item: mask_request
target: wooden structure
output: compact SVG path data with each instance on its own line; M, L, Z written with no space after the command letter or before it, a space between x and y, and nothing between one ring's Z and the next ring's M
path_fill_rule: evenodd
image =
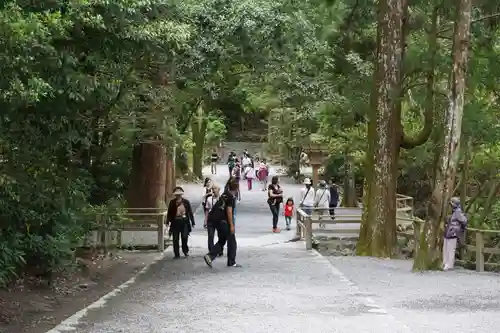
M360 209L339 207L335 209L335 219L331 219L330 216L320 216L314 212L318 208L313 208L313 215L308 215L300 208L297 209L297 215L296 236L306 241L306 249L312 249L313 226L317 224L322 226L340 224L360 224L362 217L362 210ZM397 219L399 224L405 227L412 224L414 220L412 213L413 211L413 206L405 206L405 205L413 202L413 198L408 196L398 195L399 201L397 211L398 215ZM349 228L347 229L321 230L322 233L326 232L334 234L347 234L358 233L359 229Z
M165 251L166 228L165 223L166 210L157 208L128 208L127 211L107 214L98 214L96 224L93 230L97 235L97 243L92 246L100 248L106 253L110 248L120 248L122 245L122 232L149 232L153 231L157 233L157 248L159 252Z
M309 161L312 168L312 181L315 187L318 183L319 179L319 169L323 164L325 159L328 155L328 150L326 146L320 143L311 142L305 145L304 145L302 150L308 155Z
M407 196L401 194L397 194L396 201L396 206L397 212L401 212L409 214L411 216L413 216L414 211L413 210L414 205L414 201L413 197Z
M313 246L313 231L315 225L356 224L361 223L361 215L356 214L352 215L342 214L342 208L336 208L336 216L334 220L328 217L321 220L316 214L308 215L301 209L297 209L297 221L296 232L297 238L304 239L305 243L306 249L311 250ZM492 255L500 255L500 240L495 247L485 247L485 239L500 239L500 230L491 230L485 229L467 228L468 237L465 246L466 251L474 252L475 262L475 267L477 272L485 272L485 265L500 266L500 264L485 261L485 254ZM405 225L413 225L413 231L398 231L397 236L418 240L423 229L424 221L412 215L413 207L408 204L413 202L413 198L401 195L398 195L397 213L402 214L397 217L398 223ZM348 234L359 230L353 229L336 229L328 231L335 234ZM418 242L414 241L414 256L418 251ZM406 213L406 217L401 215Z
M485 262L485 254L496 255L500 255L500 242L493 248L489 248L485 247L485 238L497 237L500 236L500 230L492 230L484 229L468 228L467 231L475 237L471 238L472 244L465 244L465 250L475 252L475 261L476 271L481 272L485 271L485 266L486 264L498 266L498 264L494 264Z

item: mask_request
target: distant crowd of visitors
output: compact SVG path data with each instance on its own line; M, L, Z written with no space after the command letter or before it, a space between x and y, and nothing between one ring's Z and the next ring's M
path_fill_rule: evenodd
M281 205L283 206L286 230L290 230L295 210L294 198L289 197L284 201L284 193L277 176L272 176L269 186L267 180L269 173L269 166L265 159L260 160L258 156L251 157L246 149L239 159L233 151L229 156L227 162L230 177L223 189L219 185L212 183L211 178L206 178L203 187L202 205L204 210L204 227L207 231L207 238L208 252L204 257L206 264L211 267L214 260L218 257L222 257L224 247L227 243L227 267L240 267L236 262L236 255L237 245L235 233L236 202L242 200L239 185L242 178L246 180L248 191L253 190L253 181L256 177L261 182L263 191L267 191L267 202L272 215L272 232L277 234L281 231L278 225ZM195 224L193 211L189 200L183 197L184 192L181 187L175 187L174 192L174 198L169 203L166 219L166 223L170 225L169 231L173 241L174 258L180 258L180 248L186 257L189 256L188 238ZM308 215L317 214L320 219L335 219L335 209L339 203L339 193L333 178L328 182L321 180L315 189L310 178L305 178L298 202L298 206ZM452 214L446 218L445 223L443 250L443 270L449 270L454 268L455 257L457 245L462 244L467 224L467 218L463 212L458 198L452 198L450 202ZM214 152L212 156L212 173L217 173L216 165L220 157ZM217 233L218 241L214 242Z

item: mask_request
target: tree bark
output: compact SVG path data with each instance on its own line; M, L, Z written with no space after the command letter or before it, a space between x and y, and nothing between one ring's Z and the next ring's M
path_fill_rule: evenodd
M402 1L396 0L380 0L378 7L377 50L377 57L375 73L375 85L372 95L372 105L369 120L367 161L365 174L367 178L366 189L364 193L364 210L357 250L358 255L382 257L390 257L395 253L396 235L396 195L397 161L400 142L399 127L401 126L397 112L401 94L401 73L403 46L402 40L404 7Z
M346 146L344 156L345 154L344 171L344 197L342 201L342 207L358 207L357 199L356 195L355 178L353 167L352 155L348 146Z
M438 48L437 40L438 34L438 22L440 6L436 3L432 10L431 21L431 27L428 36L428 48L429 60L428 67L426 70L426 95L424 111L424 126L417 136L413 138L409 137L404 133L403 127L401 124L402 133L401 148L408 149L412 149L425 143L429 138L431 136L434 125L434 97L435 81L436 59Z
M174 189L176 185L175 172L175 145L173 145L173 146L167 149L166 173L165 190L165 203L168 203L171 198L172 198L173 194L173 189Z
M459 190L460 192L460 200L463 207L465 207L467 201L467 197L468 183L467 181L469 177L470 162L471 154L471 147L472 143L470 139L467 141L467 145L464 152L462 173L461 174L461 178Z
M203 176L202 172L203 170L203 158L204 152L205 140L207 125L207 121L205 115L204 108L203 104L198 107L198 109L196 112L196 116L193 120L191 127L192 131L192 138L194 145L192 150L193 164L193 172L195 176L201 179Z
M461 128L464 104L466 71L467 67L472 5L471 0L460 0L456 8L456 16L454 30L452 53L452 68L450 74L448 98L449 105L446 112L445 121L444 145L439 161L436 179L436 184L429 205L429 214L419 241L419 249L414 259L413 269L418 271L422 270L439 269L441 265L441 252L443 233L442 226L447 211L448 203L453 191L458 161L461 135Z
M132 165L130 180L130 184L127 195L127 202L129 207L134 208L158 208L165 197L166 169L166 151L164 145L158 143L144 142L136 145L133 150Z

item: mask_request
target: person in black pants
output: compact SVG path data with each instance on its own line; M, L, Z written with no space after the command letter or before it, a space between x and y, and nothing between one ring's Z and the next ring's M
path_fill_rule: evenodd
M338 190L333 177L330 180L329 192L330 190L330 203L329 201L330 214L331 218L334 218L335 214L335 208L337 207L339 198Z
M235 229L233 219L233 210L235 202L235 196L238 190L239 183L232 178L228 186L228 190L223 193L220 200L215 204L208 217L209 222L216 228L218 235L218 241L204 257L206 264L211 267L213 262L217 257L227 242L227 267L242 267L236 263L236 256L237 244L235 234Z
M181 239L183 253L186 257L189 255L188 238L189 235L195 225L194 217L190 202L187 199L183 198L184 190L180 187L175 187L173 195L175 196L169 203L167 213L167 224L170 224L170 231L169 231L173 238L173 246L174 256L176 259L180 258L179 247L179 242Z
M219 186L215 185L212 186L213 195L209 198L208 198L206 203L207 215L207 232L208 236L207 240L208 246L208 250L211 251L214 246L214 240L216 229L213 224L208 218L208 214L216 204L218 200L219 200L221 196L220 191L221 190ZM223 251L219 252L219 256L223 256Z
M273 176L271 182L271 183L268 187L268 199L267 201L270 208L272 214L273 230L274 233L278 233L281 231L278 227L280 205L283 201L283 192L279 184L279 179L277 176Z
M214 174L212 175L217 174L217 164L219 160L219 155L215 149L212 151L211 158L211 173Z

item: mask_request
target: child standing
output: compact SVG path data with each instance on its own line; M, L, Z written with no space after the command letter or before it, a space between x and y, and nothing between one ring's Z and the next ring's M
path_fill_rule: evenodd
M286 230L290 230L291 223L293 215L294 207L294 203L292 198L288 198L285 205L284 209L284 213L286 225Z

